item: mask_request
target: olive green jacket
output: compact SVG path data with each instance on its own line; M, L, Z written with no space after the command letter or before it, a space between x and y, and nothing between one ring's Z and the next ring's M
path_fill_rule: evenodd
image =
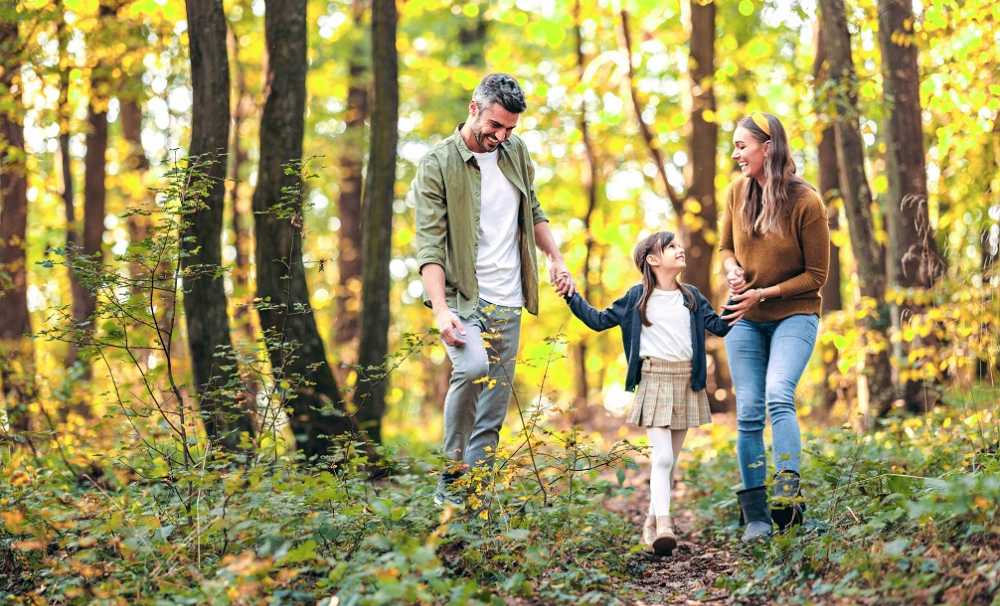
M457 310L462 317L468 317L476 308L479 296L476 268L478 253L481 201L481 175L474 156L460 136L460 125L453 134L432 148L420 162L409 193L416 210L416 258L421 271L426 264L438 264L444 269L446 301L450 308ZM541 208L533 187L534 170L525 143L513 133L499 148L498 166L503 174L520 193L520 204L518 222L522 290L525 308L532 314L538 314L538 279L534 225L547 219ZM430 302L425 292L424 303L429 306Z

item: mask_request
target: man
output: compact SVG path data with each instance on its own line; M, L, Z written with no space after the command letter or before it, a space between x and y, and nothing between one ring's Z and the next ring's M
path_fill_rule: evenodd
M426 305L432 308L436 324L453 366L444 407L444 451L451 464L442 474L434 501L459 506L464 502L452 485L467 467L491 464L511 394L519 340L521 308L538 315L538 280L535 245L548 257L550 278L560 294L570 296L575 288L533 189L534 168L525 145L513 132L526 105L523 92L514 78L505 74L487 75L473 92L467 120L423 158L411 187L416 207L416 246Z

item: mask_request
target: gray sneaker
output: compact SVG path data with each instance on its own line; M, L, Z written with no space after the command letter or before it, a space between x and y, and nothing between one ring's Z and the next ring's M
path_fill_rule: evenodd
M440 478L437 487L434 494L434 503L439 506L449 506L461 509L465 508L465 501L453 485L454 482L448 482L443 478Z

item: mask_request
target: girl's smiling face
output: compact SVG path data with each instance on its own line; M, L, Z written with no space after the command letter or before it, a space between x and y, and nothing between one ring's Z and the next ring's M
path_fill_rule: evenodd
M676 237L665 246L661 250L658 254L650 254L647 258L647 263L654 267L659 267L666 270L675 271L683 270L686 266L686 254L684 248Z
M736 161L742 174L755 179L762 179L764 172L764 163L767 153L767 142L758 141L748 129L741 126L736 128L733 138L734 149L731 157Z

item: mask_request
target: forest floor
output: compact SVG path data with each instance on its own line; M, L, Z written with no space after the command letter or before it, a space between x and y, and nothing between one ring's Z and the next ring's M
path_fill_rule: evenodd
M890 421L876 436L862 436L840 427L811 428L803 443L810 456L804 473L809 510L805 525L764 545L744 546L739 542L738 511L733 490L738 477L731 437L736 425L729 415L716 415L716 426L688 437L670 505L680 544L671 556L656 556L646 549L632 548L623 571L622 602L639 606L713 604L974 604L1000 606L1000 529L996 518L1000 481L996 466L1000 443L994 408L989 405L976 416L973 404L960 424L949 419L953 411L938 410L934 415ZM624 481L630 489L605 498L602 506L628 523L631 533L621 538L623 548L638 542L649 501L648 461L640 455Z
M640 545L640 529L648 504L648 464L636 432L611 430L624 447L578 446L574 433L538 428L531 449L512 446L494 485L468 493L471 507L457 512L433 504L440 462L424 442L399 443L394 475L371 483L364 457L342 449L338 465L318 470L287 460L244 467L222 458L164 475L155 458L132 447L110 457L95 449L76 447L72 467L62 450L11 452L0 475L0 604L243 604L272 603L371 606L410 604L498 606L725 604L1000 605L1000 389L954 395L951 403L922 416L885 419L875 431L863 434L846 427L805 427L803 477L809 510L805 524L762 545L742 546L733 491L738 479L732 427L726 415L688 437L680 462L672 508L681 544L670 557L656 557Z
M702 531L703 522L686 504L687 490L684 482L676 482L673 496L672 513L679 544L671 556L658 556L647 550L633 555L628 570L630 577L627 589L635 595L635 606L717 603L724 604L733 602L729 590L715 588L716 580L733 572L737 565L732 545ZM604 503L608 510L628 517L638 534L645 518L649 501L648 472L636 473L630 481L637 488L628 498L612 498Z

